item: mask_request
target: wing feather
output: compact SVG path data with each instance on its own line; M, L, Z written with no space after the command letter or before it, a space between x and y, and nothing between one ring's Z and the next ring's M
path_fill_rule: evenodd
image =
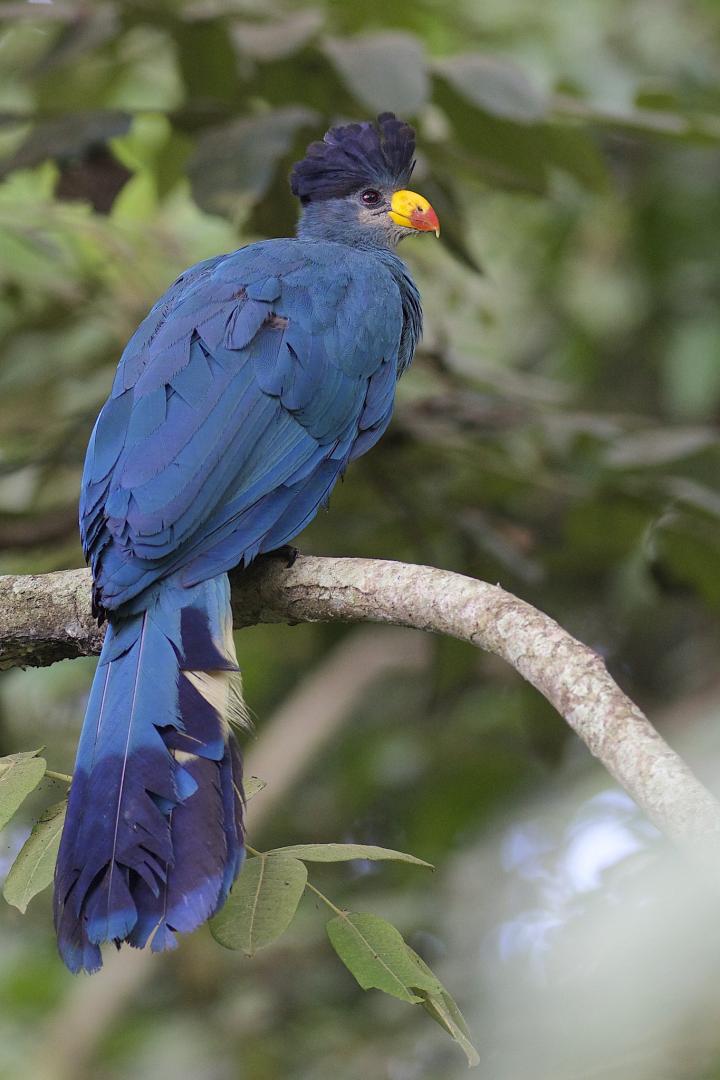
M125 605L166 575L182 568L187 584L218 573L286 542L311 520L351 458L378 438L392 411L402 324L400 293L389 271L365 254L335 245L300 241L268 241L201 264L185 273L155 306L126 347L110 398L100 414L88 451L81 504L83 543L90 558L101 603L111 609Z

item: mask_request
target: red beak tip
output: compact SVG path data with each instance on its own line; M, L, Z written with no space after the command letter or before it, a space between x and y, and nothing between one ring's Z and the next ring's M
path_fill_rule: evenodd
M420 231L434 231L438 236L440 227L438 217L431 206L425 211L415 210L412 214L410 219L412 226Z

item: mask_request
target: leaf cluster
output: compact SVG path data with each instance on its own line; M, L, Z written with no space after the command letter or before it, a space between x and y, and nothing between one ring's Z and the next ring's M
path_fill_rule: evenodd
M300 844L264 852L252 850L226 904L210 923L211 934L224 948L242 951L248 958L278 940L291 924L303 894L309 890L337 914L326 926L332 947L363 989L376 988L411 1004L421 1003L431 1017L443 1026L464 1051L471 1066L480 1062L461 1013L448 991L390 923L375 915L344 912L308 881L307 862L331 863L358 860L399 862L428 868L432 865L409 854L373 845L349 844ZM67 805L67 799L49 806L38 819L7 874L3 890L4 899L24 914L30 901L52 883ZM0 831L10 824L17 810L45 776L71 780L48 771L46 761L38 756L40 750L13 754L0 759ZM247 802L265 787L264 781L251 777L246 787Z

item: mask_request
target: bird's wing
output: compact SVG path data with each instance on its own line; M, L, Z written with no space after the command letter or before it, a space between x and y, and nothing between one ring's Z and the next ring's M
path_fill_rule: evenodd
M81 532L102 605L118 608L165 575L180 569L190 584L286 543L312 518L349 460L372 445L387 424L392 409L402 317L399 292L390 274L373 260L340 246L298 241L268 241L199 265L182 276L156 305L130 341L120 363L110 399L101 412L88 449L81 498Z

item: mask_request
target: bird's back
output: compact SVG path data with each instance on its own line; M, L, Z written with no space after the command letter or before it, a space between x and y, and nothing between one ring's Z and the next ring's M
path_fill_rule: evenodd
M373 253L330 241L282 239L261 242L199 264L184 273L152 309L124 350L111 395L98 420L86 459L81 507L82 540L93 567L98 605L113 610L141 597L166 575L182 570L188 583L212 576L287 542L312 518L350 459L378 439L391 414L405 322L402 288L393 264Z

